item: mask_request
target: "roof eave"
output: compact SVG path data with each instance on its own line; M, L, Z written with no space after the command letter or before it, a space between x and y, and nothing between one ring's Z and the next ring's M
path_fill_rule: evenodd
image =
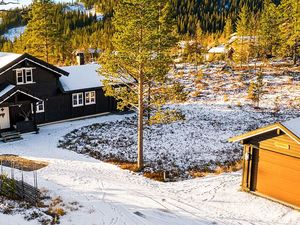
M300 138L287 128L281 123L277 122L277 123L264 127L254 130L238 136L233 137L228 139L229 142L236 142L241 141L257 136L274 130L279 129L286 134L295 141L299 144L300 144Z

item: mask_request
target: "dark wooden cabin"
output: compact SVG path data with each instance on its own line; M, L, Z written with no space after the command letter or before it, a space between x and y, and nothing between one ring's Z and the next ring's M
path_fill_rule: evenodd
M300 208L300 118L283 123L278 123L252 131L247 133L230 139L229 141L234 142L240 141L244 146L242 189L245 191L250 191L294 207Z
M116 99L104 96L103 86L102 81L104 78L98 74L97 70L100 66L97 64L90 64L59 68L36 58L28 54L0 53L0 133L6 132L12 130L16 130L20 132L38 131L38 125L42 124L95 115L106 112L111 112L116 110Z

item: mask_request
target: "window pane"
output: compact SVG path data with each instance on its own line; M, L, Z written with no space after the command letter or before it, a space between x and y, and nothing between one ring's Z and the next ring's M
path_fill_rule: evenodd
M88 92L85 93L86 100L86 104L89 104L90 102L90 93Z
M75 93L73 96L73 106L76 106L77 104L77 95Z
M16 71L17 79L17 83L23 83L23 75L22 70L18 70Z

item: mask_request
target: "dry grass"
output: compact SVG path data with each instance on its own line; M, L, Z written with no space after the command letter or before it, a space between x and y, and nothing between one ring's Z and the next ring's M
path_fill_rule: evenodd
M137 172L139 171L136 163L128 162L121 161L116 159L113 159L109 160L105 161L105 162L115 165L119 166L121 169L133 171L133 172Z
M232 164L224 166L217 166L215 170L193 170L189 172L190 175L195 178L198 177L204 177L208 175L215 174L213 175L218 175L227 172L234 172L242 169L242 163L243 163L241 159L241 161L236 162Z
M215 170L204 169L202 170L193 170L189 171L190 176L194 178L200 177L204 177L211 174L218 175L227 172L234 172L242 169L242 160L237 162L236 162L229 165L221 166L217 166ZM167 179L169 180L165 180L164 174L163 170L158 172L143 172L143 176L150 179L162 182L170 181L175 180L172 178L176 178L176 174L170 175L168 172L168 176ZM136 163L128 162L124 162L117 160L113 159L115 160L109 160L105 162L110 163L119 166L121 169L128 170L135 172L140 172L138 168Z
M17 168L15 169L20 169L26 171L33 171L38 170L47 166L48 166L48 163L40 161L31 160L27 159L14 155L0 155L0 162L3 166Z
M162 182L165 181L164 177L164 173L162 172L145 172L143 175L148 178L154 180Z

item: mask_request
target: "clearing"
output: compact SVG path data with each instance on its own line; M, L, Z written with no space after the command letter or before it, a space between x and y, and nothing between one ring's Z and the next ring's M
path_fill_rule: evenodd
M180 110L186 119L170 124L164 124L154 125L145 129L145 134L144 147L145 167L143 171L147 174L152 173L161 173L165 170L168 175L168 179L189 178L196 174L211 172L232 166L241 160L242 152L242 147L237 143L231 144L227 140L231 137L259 127L279 121L284 121L295 117L300 116L300 112L273 113L269 111L260 111L254 110L248 107L238 107L230 108L220 105L186 104L183 105L171 106ZM87 126L74 130L65 136L59 143L59 147L77 152L77 153L86 154L102 161L127 162L131 163L136 162L137 156L137 140L136 136L137 132L136 118L134 113L132 116L128 115L125 119L119 120L116 122L109 122Z
M300 212L296 211L277 203L245 193L240 191L240 184L241 176L240 172L228 173L217 176L210 176L177 182L165 183L154 181L128 171L122 170L118 167L68 150L64 150L57 147L58 141L65 135L76 129L97 123L108 123L122 120L131 115L110 115L89 119L70 122L42 127L39 135L29 134L23 136L24 140L14 143L0 143L0 154L13 154L33 160L48 162L48 166L38 171L38 186L44 189L48 189L51 196L59 196L67 203L64 207L67 214L61 218L61 225L88 225L117 224L138 225L145 224L149 225L166 224L171 225L193 224L206 225L211 224L246 225L250 224L261 225L271 225L275 224L284 225L298 225L300 220ZM39 224L37 220L26 221L22 212L16 212L12 214L0 214L0 224L11 225L34 225ZM23 174L29 183L32 179L32 171ZM15 177L22 176L16 169ZM78 203L75 210L69 206Z

